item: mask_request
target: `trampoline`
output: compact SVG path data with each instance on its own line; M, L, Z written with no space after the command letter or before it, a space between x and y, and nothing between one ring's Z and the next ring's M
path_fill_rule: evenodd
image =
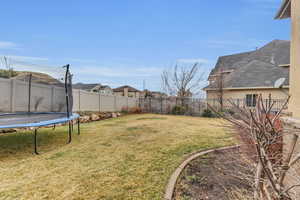
M23 95L23 101L17 105L14 105L21 111L15 112L10 112L0 113L0 129L30 129L34 131L34 153L39 154L37 150L37 132L39 128L53 126L54 129L57 124L68 124L68 142L69 144L72 140L73 125L77 122L78 131L77 132L80 136L80 124L79 115L72 112L73 103L72 88L72 76L69 69L69 65L67 65L62 68L65 70L63 78L58 79L65 81L60 84L48 86L37 84L33 85L32 81L33 77L32 73L29 73L27 77L22 82L18 82L19 80L15 83L23 84L28 89L25 93L28 93L25 95ZM47 93L48 87L53 94L56 88L56 96L51 99L52 100L47 103L51 102L51 105L43 104L42 100L48 98ZM34 92L35 88L43 88L43 91L38 91ZM39 108L37 104L42 104L43 107ZM43 111L43 112L38 110L47 110L47 112ZM20 92L24 93L24 88ZM34 112L30 111L34 108L35 110Z

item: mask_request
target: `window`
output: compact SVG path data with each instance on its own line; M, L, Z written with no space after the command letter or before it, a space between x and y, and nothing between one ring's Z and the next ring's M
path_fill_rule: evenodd
M247 107L255 107L256 105L257 96L259 95L256 94L247 94L246 97L246 103Z

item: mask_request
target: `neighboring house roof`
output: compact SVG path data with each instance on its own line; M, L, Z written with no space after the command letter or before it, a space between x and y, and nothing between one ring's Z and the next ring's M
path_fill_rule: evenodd
M125 88L128 88L128 92L140 92L140 91L130 86L126 85L124 86L123 86L113 89L114 92L123 92Z
M291 15L291 0L283 0L280 8L277 13L275 17L275 19L282 19L289 18Z
M102 85L97 83L93 84L88 84L80 83L76 83L78 84L74 84L73 87L75 89L88 90L86 91L97 90L112 89L107 85Z
M76 89L87 90L91 90L100 84L89 84L79 83L75 83L77 84L73 84L73 88Z
M286 65L290 63L290 42L282 40L274 40L256 51L233 55L229 56L221 57L220 58L216 66L212 71L211 75L218 74L220 69L224 70L233 69L233 71L229 74L224 76L224 88L266 87L271 87L275 84L273 83L280 78L286 78L285 86L289 84L289 68L283 67L281 65ZM217 82L213 83L203 89L214 89L218 87Z

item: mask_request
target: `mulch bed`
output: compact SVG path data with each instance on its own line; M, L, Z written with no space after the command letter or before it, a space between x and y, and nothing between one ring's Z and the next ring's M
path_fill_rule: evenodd
M250 183L245 178L244 174L251 176L253 174L249 168L249 163L246 162L241 154L239 149L232 149L230 150L226 150L214 152L198 158L194 160L186 167L178 181L175 190L173 200L233 200L232 192L243 191L242 196L252 196L253 192Z

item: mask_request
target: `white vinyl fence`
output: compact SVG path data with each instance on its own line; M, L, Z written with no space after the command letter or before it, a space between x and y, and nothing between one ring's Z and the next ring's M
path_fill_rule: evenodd
M111 96L103 95L96 93L87 92L82 90L77 90L73 89L73 111L91 111L110 112L120 111L124 108L134 107L138 106L138 99L134 98L118 96ZM28 87L29 89L28 83L23 81L7 79L0 78L0 113L11 112L24 112L28 111L29 93ZM64 88L60 87L43 85L39 84L32 83L31 92L31 103L30 110L36 112L61 112L66 110L66 101Z
M119 96L109 95L105 95L98 93L93 93L81 90L77 90L73 89L73 99L74 103L73 108L74 111L92 111L107 112L111 112L120 111L125 108L137 107L138 105L138 99L136 98Z

